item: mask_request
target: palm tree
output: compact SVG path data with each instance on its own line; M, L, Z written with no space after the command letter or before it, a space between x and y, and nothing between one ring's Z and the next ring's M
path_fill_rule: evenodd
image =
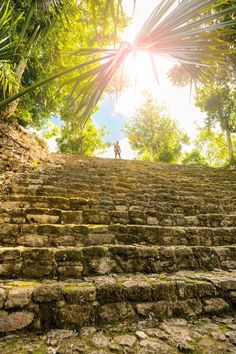
M70 6L70 0L31 0L25 10L25 6L21 9L19 5L16 10L21 13L13 24L11 16L13 11L12 2L9 0L4 0L0 8L0 15L2 15L0 22L0 86L2 83L3 96L9 96L13 93L13 97L18 94L23 75L25 71L27 64L35 50L46 41L48 32L52 30L57 20L66 21L66 5ZM120 15L123 14L122 1L118 0L115 8L115 0L101 0L104 5L104 13L110 12L114 20L114 34L117 35L117 30L118 26L117 21ZM14 99L7 105L3 104L4 110L1 111L1 116L5 118L12 116L17 107L19 99ZM86 4L91 11L94 23L95 29L97 25L96 14L101 3L97 3L93 0L86 0ZM19 25L22 27L17 39L18 43L10 43L10 36L4 37L5 32L11 33L15 33L16 26L20 19L25 21ZM13 49L8 54L7 62L1 62L1 45L5 44ZM106 27L106 16L104 16L103 25L103 33L105 33Z
M149 53L154 71L155 73L153 55L160 55L183 64L193 75L197 72L198 79L203 80L210 77L214 70L214 66L223 63L226 55L233 51L229 44L223 38L227 35L235 36L235 15L236 9L235 0L184 0L180 2L175 0L161 0L158 4L137 35L133 44L122 42L117 49L90 48L80 49L74 54L87 58L86 62L67 69L20 91L0 103L0 109L32 90L71 72L79 73L69 81L74 84L70 100L71 104L77 103L82 125L86 123L112 77L131 52L142 51ZM62 1L56 1L43 0L46 8L53 2L58 7ZM221 11L217 11L224 2L225 8ZM81 87L77 88L80 82L85 82ZM224 20L229 15L230 20Z

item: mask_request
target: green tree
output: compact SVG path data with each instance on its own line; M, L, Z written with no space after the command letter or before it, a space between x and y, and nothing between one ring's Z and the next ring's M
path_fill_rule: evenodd
M225 83L221 84L216 82L210 85L210 83L201 88L197 90L197 94L195 98L196 105L203 111L207 113L206 123L208 127L214 127L218 122L222 130L225 134L227 143L229 159L232 164L234 161L234 152L231 134L236 132L236 86L229 83Z
M198 150L209 166L216 167L221 167L229 164L228 147L223 132L210 129L204 127L198 129L199 131L197 136L194 142L195 149ZM235 150L236 147L236 137L232 137L232 145Z
M195 148L190 152L186 152L183 158L182 163L186 165L207 165L207 161L205 157L201 155L200 151L196 148Z
M65 123L61 130L61 137L57 139L59 150L63 153L68 153L81 155L86 156L94 156L95 153L100 153L104 152L106 148L111 144L107 143L104 143L102 139L106 135L105 128L96 129L91 119L87 123L86 129L82 129L79 125L74 125L70 123Z
M48 0L23 0L15 4L15 0L4 0L0 12L6 14L4 20L0 21L0 44L5 32L9 32L13 35L8 37L7 45L14 44L13 50L9 54L2 70L0 61L0 84L2 88L2 98L12 93L18 94L19 90L34 84L53 72L63 71L69 66L81 64L85 59L71 54L82 46L98 47L115 43L119 40L118 31L122 30L127 23L127 18L122 11L121 2L102 0L95 2L91 0L80 2L73 0L62 0L58 1ZM46 85L43 90L38 89L22 103L19 112L24 113L19 117L21 123L25 125L30 122L24 120L23 114L34 120L34 124L38 121L35 114L39 110L38 118L48 116L51 108L55 107L54 111L61 102L54 98L56 91L58 96L68 96L73 84L64 86L61 94L58 89L62 87L62 80L58 81L52 88ZM1 118L8 118L20 115L16 111L20 100L15 100L1 112ZM66 78L72 80L72 74ZM13 79L19 84L13 85ZM1 61L1 44L0 46L0 59ZM3 80L1 74L5 74ZM76 84L79 90L80 85Z
M182 132L178 126L177 122L175 120L171 119L163 106L157 104L149 93L144 93L144 101L136 111L133 120L125 126L125 133L127 136L133 149L138 151L139 158L147 160L165 162L177 162L181 155L182 145L184 143L188 143L188 136Z

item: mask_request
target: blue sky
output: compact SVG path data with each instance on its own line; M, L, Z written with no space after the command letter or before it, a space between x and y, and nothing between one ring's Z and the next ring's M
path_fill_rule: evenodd
M120 140L124 138L124 134L123 134L122 130L124 127L126 120L126 116L118 112L115 112L115 103L114 99L108 98L107 97L102 103L99 110L93 115L93 119L96 127L101 128L102 126L106 126L106 130L109 134L104 139L105 141L114 142L117 140Z

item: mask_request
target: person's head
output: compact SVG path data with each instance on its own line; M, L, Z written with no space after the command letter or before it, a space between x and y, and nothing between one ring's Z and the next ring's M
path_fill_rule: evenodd
M119 141L116 141L116 144L119 144Z

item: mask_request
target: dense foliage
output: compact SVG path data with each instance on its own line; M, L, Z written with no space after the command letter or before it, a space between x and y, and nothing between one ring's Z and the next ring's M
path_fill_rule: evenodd
M197 148L195 148L190 152L186 152L184 157L182 161L181 162L186 165L208 165L206 158L203 156Z
M57 140L60 151L64 153L69 153L89 156L93 156L94 154L103 153L110 144L108 143L104 143L102 139L106 134L104 128L96 129L94 125L90 119L85 129L81 129L78 125L73 126L73 124L68 124L62 127L61 132L61 136Z
M198 129L198 133L194 141L194 149L190 152L186 153L182 161L185 164L208 165L212 167L221 167L229 165L231 162L229 158L228 149L228 145L224 133L218 129L215 129L207 127L203 127ZM232 147L235 151L236 147L236 137L232 135Z
M16 5L14 0L6 0L0 8L0 14L5 14L0 23L0 37L7 31L9 35L4 48L0 48L0 100L8 96L34 84L49 75L83 63L84 59L73 53L82 47L98 47L104 45L110 45L118 41L117 30L121 31L128 22L127 17L122 13L121 2L117 3L116 11L114 12L115 1L101 0L96 3L90 0L80 2L76 0L48 1L19 1ZM99 148L104 148L101 138L104 134L103 130L97 130L91 120L82 132L79 116L76 111L68 108L68 101L74 82L74 73L69 73L65 79L61 78L36 89L21 97L20 101L14 101L1 112L1 118L14 119L20 124L26 127L33 127L45 131L48 119L53 116L59 116L64 122L59 146L62 151L90 154ZM83 141L83 148L74 147L78 134ZM6 46L9 50L3 61L3 51ZM81 87L81 83L77 83L77 90ZM103 16L106 8L106 17ZM67 138L70 131L70 139Z
M164 107L158 104L149 93L145 93L144 98L144 102L137 109L132 120L125 128L125 132L130 142L132 148L138 152L138 157L147 160L163 162L177 162L181 156L182 144L184 143L188 143L188 137L180 129L176 121L170 118Z
M225 132L228 149L229 159L232 163L234 160L234 151L233 147L231 134L236 132L236 86L232 84L226 83L220 84L216 82L215 84L209 83L197 91L196 100L196 105L199 106L202 111L206 113L206 124L209 128L214 127L218 123L222 131Z

